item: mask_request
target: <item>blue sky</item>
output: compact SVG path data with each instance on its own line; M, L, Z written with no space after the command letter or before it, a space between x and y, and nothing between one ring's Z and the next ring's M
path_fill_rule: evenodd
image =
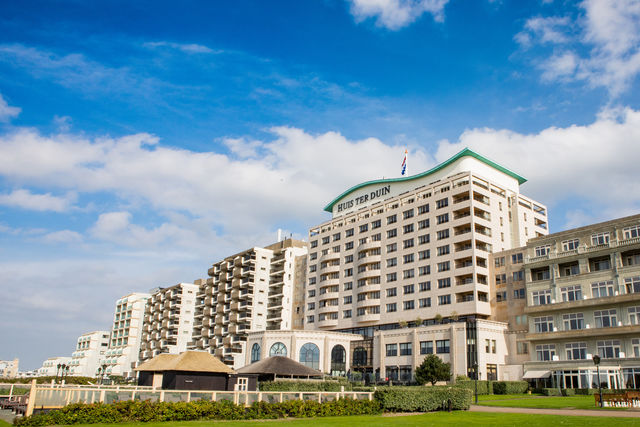
M211 263L230 253L275 240L277 228L304 238L309 227L329 218L322 207L342 190L364 180L398 175L404 149L410 149L409 172L419 173L467 146L529 178L521 192L549 206L551 231L639 212L640 142L640 2L636 0L589 0L581 2L542 0L341 0L200 2L26 1L4 3L0 21L0 280L5 290L0 306L6 327L0 331L0 359L20 357L24 369L38 367L46 357L71 354L78 334L109 327L114 301L124 294L204 277Z

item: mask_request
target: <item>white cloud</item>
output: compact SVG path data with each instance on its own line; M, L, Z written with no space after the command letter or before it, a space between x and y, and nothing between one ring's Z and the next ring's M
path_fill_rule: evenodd
M8 104L0 93L0 122L8 122L12 118L16 118L20 113L22 108L9 106Z
M605 87L613 98L623 93L640 73L640 0L585 0L579 5L584 14L570 23L565 17L532 18L526 22L524 30L515 37L522 46L527 47L536 44L551 44L555 47L547 60L542 61L538 65L542 70L542 78L548 80L583 81L592 87Z
M70 230L60 230L62 231L51 232L44 235L42 239L48 243L77 243L82 242L83 239L81 234L77 232Z
M588 207L590 211L588 217L594 220L612 219L640 209L640 170L637 166L637 160L640 156L640 111L625 109L603 111L594 123L582 126L575 125L565 128L550 127L536 134L525 135L507 130L477 129L465 131L456 142L441 141L436 157L441 161L465 147L469 147L526 177L529 181L522 188L523 193L551 206L550 211L553 216L553 205L571 200ZM581 218L574 211L566 220L568 225L575 226ZM552 224L555 229L566 228L561 224Z
M398 30L414 22L425 13L431 14L436 22L444 22L444 8L449 0L349 0L351 4L351 12L357 22L361 22L370 18L375 18L377 25L392 30Z
M222 51L218 50L214 50L206 46L198 44L188 44L163 41L159 42L147 42L142 45L145 47L154 49L157 48L169 48L179 50L185 53L191 54L202 53L221 53Z
M7 194L0 194L0 205L29 210L63 212L71 208L76 199L76 194L72 192L68 193L63 197L54 196L50 193L42 194L35 194L28 190L24 189L19 189Z

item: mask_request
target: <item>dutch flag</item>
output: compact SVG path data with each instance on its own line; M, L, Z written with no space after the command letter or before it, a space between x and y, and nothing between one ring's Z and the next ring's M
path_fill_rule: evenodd
M403 176L407 174L407 160L408 152L405 148L405 154L402 162L401 171L401 175Z

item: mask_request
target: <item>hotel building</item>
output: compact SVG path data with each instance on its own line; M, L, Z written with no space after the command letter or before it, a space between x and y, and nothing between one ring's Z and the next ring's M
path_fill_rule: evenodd
M15 378L18 373L19 363L19 359L17 358L12 360L0 360L0 378Z
M109 347L101 361L101 365L106 365L106 374L128 377L134 376L134 369L137 365L139 356L145 310L146 305L150 295L146 293L133 293L123 297L116 302L110 340Z
M307 242L291 239L287 239L265 247L255 247L228 257L214 264L208 271L209 279L196 281L198 292L192 341L188 348L196 350L207 350L235 369L245 365L247 346L247 334L254 331L277 330L291 330L302 326L304 303L303 301L307 251Z
M94 377L99 373L97 371L100 366L100 362L108 348L109 342L109 331L95 331L81 335L77 341L76 349L72 354L71 360L69 363L69 374L73 376L79 376Z
M196 301L199 285L187 283L181 283L167 288L157 288L148 299L145 307L139 356L140 363L150 359L162 353L179 354L185 351L190 340L193 329Z
M71 362L71 357L58 356L60 357L52 357L45 360L40 368L37 370L38 376L55 376L59 374L60 370L58 369L58 365L67 365Z
M529 331L525 338L530 342L531 361L525 364L524 378L538 381L549 386L555 385L565 388L578 388L597 387L598 381L592 355L600 355L600 382L607 388L640 388L640 214L552 234L531 240L526 247L524 266L527 305L523 312L528 316Z
M352 342L350 356L360 370L386 377L387 363L381 356L374 357L374 334L380 343L389 342L385 334L397 334L399 326L436 325L452 320L463 321L488 320L492 316L489 260L492 252L523 246L528 239L548 234L546 206L520 194L520 186L526 179L470 150L466 149L445 162L424 173L404 178L369 181L350 188L327 205L325 211L332 213L332 219L311 229L306 289L305 328L349 332L363 335L362 342ZM462 353L459 372L466 372L479 359L476 349L477 335L460 341ZM406 359L412 371L420 359ZM466 330L477 332L476 326L465 326ZM465 350L466 342L475 343ZM422 337L416 342L429 341Z

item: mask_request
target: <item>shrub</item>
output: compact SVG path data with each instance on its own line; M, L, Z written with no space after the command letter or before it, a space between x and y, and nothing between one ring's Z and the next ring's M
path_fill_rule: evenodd
M562 389L562 395L565 396L573 396L576 394L575 390L571 388L566 388L568 389Z
M548 396L561 396L561 392L557 389L559 388L543 388L539 390L543 395Z
M451 378L450 363L444 363L438 356L431 354L424 359L421 365L416 368L415 376L418 383L422 385L429 382L433 385L439 381L447 381Z
M360 415L372 415L381 413L381 404L376 400L363 400L340 399L320 404L316 401L292 400L274 403L256 402L247 408L229 401L218 402L202 400L191 402L176 402L124 401L111 404L71 404L61 409L16 419L14 423L18 426L37 426L104 423L177 421L200 420L231 420L254 419L271 419L292 417L301 418L329 416Z
M587 388L582 388L578 389L574 389L576 395L592 395L595 393L597 393L597 389Z
M339 392L344 385L344 391L351 391L352 387L351 383L344 381L271 381L269 382L261 382L259 386L260 391L302 391L300 392L309 391L316 391Z
M492 388L493 394L497 394L501 395L506 394L519 394L526 393L530 385L525 381L497 381L493 383Z
M467 389L460 387L433 386L429 387L380 387L374 394L376 400L380 401L383 410L393 412L426 412L446 409L448 405L448 401L451 399L452 409L459 410L465 410L469 408L472 400L472 393Z
M493 381L479 380L477 384L478 395L482 395L493 394ZM475 380L465 379L467 380L457 381L455 386L469 390L473 393L475 393Z

